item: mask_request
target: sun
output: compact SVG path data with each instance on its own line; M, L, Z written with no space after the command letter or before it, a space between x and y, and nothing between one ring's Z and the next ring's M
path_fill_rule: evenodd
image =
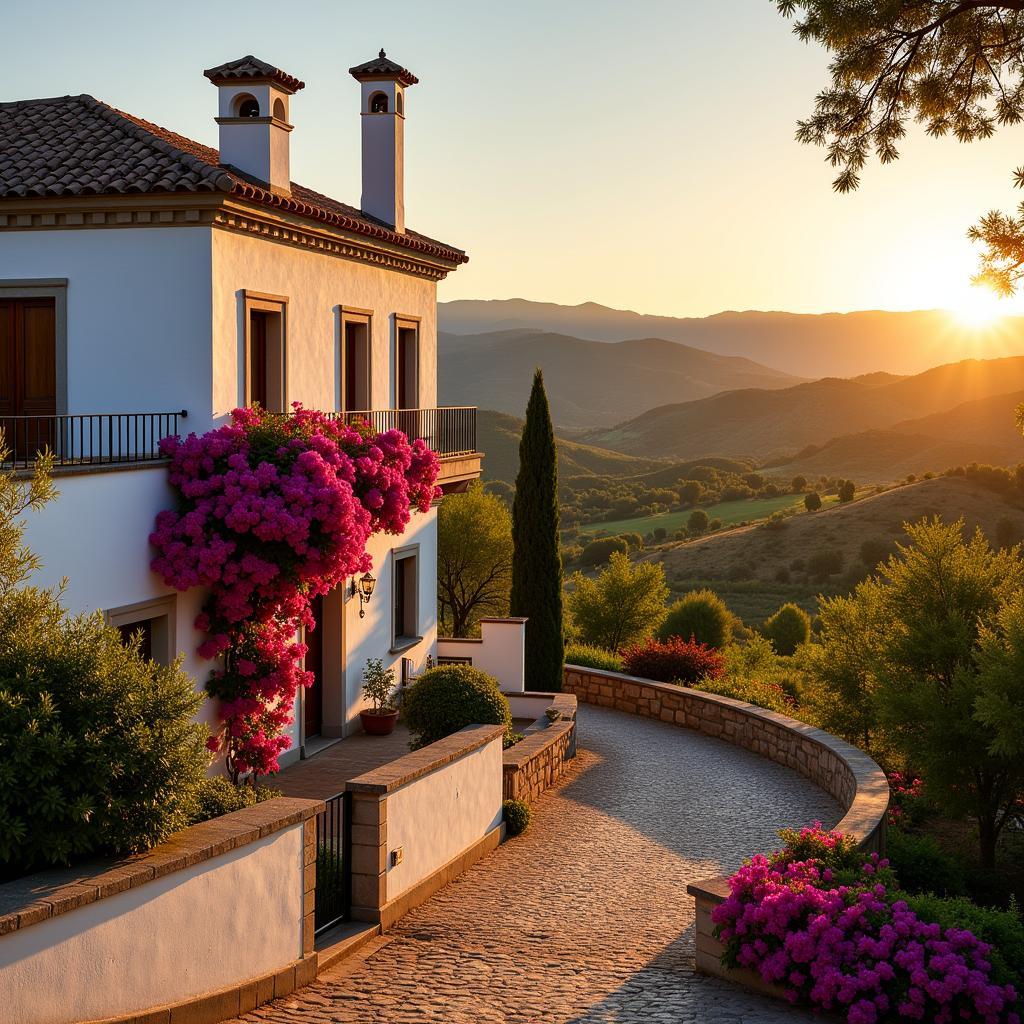
M989 327L1002 318L1008 310L996 294L986 287L972 286L964 290L951 305L951 312L962 325L976 329Z

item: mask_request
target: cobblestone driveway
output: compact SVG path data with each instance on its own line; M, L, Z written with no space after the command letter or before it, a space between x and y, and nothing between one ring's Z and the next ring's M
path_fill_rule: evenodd
M731 1024L741 1022L785 1023L815 1019L693 972L693 903L684 890L688 882L727 871L749 853L772 846L778 826L837 821L841 811L832 800L796 774L729 745L680 728L590 706L580 706L581 751L567 777L535 805L532 825L524 836L510 841L407 917L363 959L347 960L305 989L251 1013L244 1020L292 1024L404 1024L408 1022L559 1024Z

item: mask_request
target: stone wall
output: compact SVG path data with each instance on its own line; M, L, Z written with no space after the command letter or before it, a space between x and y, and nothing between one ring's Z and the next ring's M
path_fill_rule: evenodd
M835 829L855 838L863 850L884 852L889 790L883 771L867 754L835 736L784 715L726 697L630 676L573 666L565 666L565 689L584 701L677 725L732 743L799 772L835 798L847 811ZM696 903L696 968L702 973L717 976L769 996L782 997L782 991L765 983L751 970L729 970L720 963L724 948L715 936L711 913L729 894L727 878L713 878L687 886Z
M528 692L508 695L515 717L538 716L533 725L526 729L522 740L503 752L503 799L518 799L531 803L556 782L561 775L567 762L575 757L577 699L573 694ZM550 708L557 711L560 717L554 723L548 720L546 713Z

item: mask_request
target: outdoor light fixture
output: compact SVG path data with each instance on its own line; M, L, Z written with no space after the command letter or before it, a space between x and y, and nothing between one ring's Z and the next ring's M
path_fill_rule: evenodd
M363 605L369 602L375 587L376 579L370 572L366 572L357 580L353 577L351 585L351 595L359 597L360 605L359 616L361 618L365 617L365 611Z

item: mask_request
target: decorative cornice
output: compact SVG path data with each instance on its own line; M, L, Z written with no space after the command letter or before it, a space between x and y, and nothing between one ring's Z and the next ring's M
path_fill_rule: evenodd
M330 256L362 262L436 281L444 279L457 265L448 261L415 252L334 227L279 212L257 203L250 203L224 195L165 194L129 196L93 196L11 199L0 200L0 232L11 231L112 228L208 226L244 234Z

